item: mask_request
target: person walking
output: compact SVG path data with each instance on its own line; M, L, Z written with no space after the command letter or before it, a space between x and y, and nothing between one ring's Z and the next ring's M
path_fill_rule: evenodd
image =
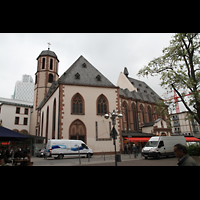
M134 153L136 159L137 146L136 148L135 144L133 144L132 149L133 153Z
M179 158L178 166L199 166L194 159L187 154L187 149L184 145L180 144L176 144L175 146L174 144L174 154L175 154L177 158Z

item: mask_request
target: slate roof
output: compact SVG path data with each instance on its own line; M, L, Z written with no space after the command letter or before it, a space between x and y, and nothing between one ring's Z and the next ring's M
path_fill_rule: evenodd
M51 95L57 88L59 85L60 84L78 85L91 86L105 87L109 87L118 88L112 83L101 73L90 63L81 55L71 66L71 67L66 70L60 78L55 82L53 82L46 96L41 103L38 108L39 109L42 107Z
M127 88L125 89L120 88L119 91L119 95L126 97L144 101L151 102L155 103L161 99L162 99L157 93L144 82L130 77L128 76L129 74L127 69L125 66L124 71L124 73L128 79L135 88L137 88L137 92L135 91L130 92Z
M142 127L148 127L152 126L159 121L163 119L162 118L158 118L158 119L152 122L145 123Z
M38 57L37 56L37 61L39 57L42 56L48 56L55 57L59 62L57 55L56 56L55 52L48 50L50 49L42 51Z
M112 83L101 73L90 63L81 55L72 65L68 70L66 70L64 74L60 77L59 82L60 83L67 84L84 85L93 86L112 87L117 87Z

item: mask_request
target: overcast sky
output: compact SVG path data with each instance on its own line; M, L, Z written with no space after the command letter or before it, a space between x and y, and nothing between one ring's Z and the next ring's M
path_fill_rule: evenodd
M153 59L162 55L162 48L169 46L169 42L174 34L170 33L153 33L149 34L145 33L21 33L0 33L0 82L1 80L0 89L0 97L9 98L13 95L16 81L21 80L24 73L32 76L34 80L37 67L37 63L36 59L42 51L48 49L47 42L51 43L50 49L55 52L59 60L59 76L61 76L75 61L81 54L95 67L109 79L112 83L116 85L120 72L122 72L126 66L129 72L129 76L146 82L153 90L163 98L163 95L166 91L160 87L159 77L140 78L136 75L140 69L146 65ZM181 111L184 110L180 104Z

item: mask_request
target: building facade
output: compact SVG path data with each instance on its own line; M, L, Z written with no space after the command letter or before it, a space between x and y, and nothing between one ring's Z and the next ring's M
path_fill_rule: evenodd
M17 81L15 85L14 94L12 95L12 99L20 100L24 101L33 102L34 94L34 83L32 77L29 75L23 75L22 77L22 81Z
M124 73L121 72L118 79L117 86L119 86L119 103L121 111L122 109L123 115L121 128L122 140L122 144L126 143L126 140L123 139L129 137L141 137L157 135L171 135L171 129L167 127L167 125L165 121L168 117L164 115L162 117L161 114L155 112L155 108L158 102L163 99L152 89L145 82L129 77L129 74L127 68L124 68ZM131 140L134 141L134 139Z
M195 136L193 137L200 138L200 127L198 123L194 120L187 119L188 115L188 113L187 111L183 111L183 112L172 114L170 115L172 128L172 132L176 135Z
M5 127L20 133L25 134L25 135L30 134L30 124L31 118L30 118L32 110L33 104L33 103L28 102L19 100L15 100L3 98L0 98L0 121L1 125Z

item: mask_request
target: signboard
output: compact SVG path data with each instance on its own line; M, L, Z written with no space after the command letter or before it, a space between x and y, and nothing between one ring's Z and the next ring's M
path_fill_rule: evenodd
M119 136L115 128L116 127L113 127L110 134L111 137L115 137L116 140L116 136Z

